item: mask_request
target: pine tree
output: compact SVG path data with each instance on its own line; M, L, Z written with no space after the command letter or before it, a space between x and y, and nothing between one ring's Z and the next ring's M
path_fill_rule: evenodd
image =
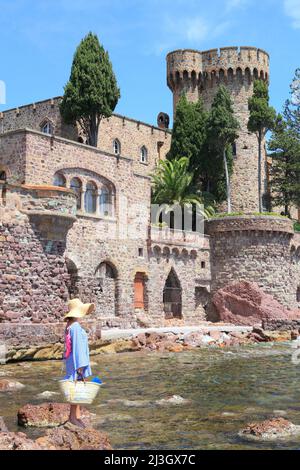
M262 177L261 173L262 163L262 143L265 136L268 131L273 129L276 117L276 113L275 109L269 106L269 96L267 83L261 80L256 80L254 83L254 89L253 96L249 100L248 105L250 113L248 128L249 131L256 134L258 141L258 187L259 207L258 209L260 213L263 211L262 192Z
M65 87L65 91L60 110L65 123L74 125L78 123L84 132L88 139L88 143L93 146L97 146L99 128L102 117L110 117L117 104L120 97L120 93L108 54L100 44L97 36L90 32L81 42L76 51L74 57L69 81Z
M228 213L231 213L231 192L230 175L232 172L232 168L233 162L231 148L238 136L239 123L238 122L234 115L233 104L229 93L226 87L222 85L219 88L217 92L212 105L208 122L208 139L210 163L209 167L209 172L213 179L213 171L217 169L221 169L225 172L226 190L227 205ZM218 191L220 191L220 184L223 179L218 178L216 182L219 187Z

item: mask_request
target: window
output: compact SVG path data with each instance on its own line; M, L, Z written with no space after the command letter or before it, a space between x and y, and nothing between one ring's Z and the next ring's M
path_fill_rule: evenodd
M141 163L147 163L148 161L148 152L146 147L144 145L141 149L140 158Z
M89 182L86 187L85 198L85 211L88 213L96 213L97 207L97 187L94 182Z
M77 199L77 210L80 210L82 207L81 201L82 189L82 183L80 179L78 178L73 178L71 181L70 188L75 192Z
M54 186L61 187L66 187L66 179L63 174L59 173L57 173L54 177Z
M144 252L143 248L139 248L138 253L139 251L139 257L143 257L144 256Z
M106 216L112 216L113 198L113 197L108 187L104 187L101 189L100 200L100 211L101 215Z
M7 180L7 176L5 171L0 171L0 179L1 181L5 181Z
M113 151L115 155L120 155L121 153L121 145L119 140L117 139L116 138L113 142Z
M52 123L49 121L45 121L41 126L41 131L46 134L50 134L50 135L54 133L54 129Z
M204 269L206 268L206 264L203 260L203 262L201 262L201 268Z
M237 147L236 143L233 143L232 146L232 151L233 157L236 157L237 155Z

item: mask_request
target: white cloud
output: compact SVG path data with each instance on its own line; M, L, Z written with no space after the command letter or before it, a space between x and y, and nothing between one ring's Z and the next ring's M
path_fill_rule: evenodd
M245 6L248 2L248 0L227 0L225 8L227 12L232 10L238 8Z
M187 18L175 18L167 17L165 24L165 29L169 35L171 35L175 38L179 38L182 40L187 40L190 42L197 41L201 41L206 38L209 31L208 25L203 18L198 16L199 17Z
M292 20L292 24L294 28L300 29L300 0L284 0L284 8L286 13Z

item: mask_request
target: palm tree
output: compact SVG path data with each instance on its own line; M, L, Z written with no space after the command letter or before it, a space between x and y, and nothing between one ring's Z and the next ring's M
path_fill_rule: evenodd
M208 193L201 193L193 187L193 181L194 177L193 173L188 171L189 165L189 159L184 157L172 160L161 160L155 172L152 176L153 193L152 198L152 202L156 204L169 206L178 205L182 208L186 205L191 205L196 206L198 210L201 210L201 206L205 206L202 214L206 219L214 214L214 210L212 196Z

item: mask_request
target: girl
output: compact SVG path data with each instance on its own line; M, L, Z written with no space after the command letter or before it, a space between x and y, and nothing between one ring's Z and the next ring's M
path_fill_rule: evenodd
M92 375L90 364L88 340L88 335L79 323L80 319L91 313L95 310L95 304L84 304L78 299L74 299L69 302L69 312L65 317L67 324L65 332L65 351L64 356L66 368L66 373L65 380L81 381ZM75 405L71 404L69 420L74 425L85 428L85 426L81 419L80 405Z

